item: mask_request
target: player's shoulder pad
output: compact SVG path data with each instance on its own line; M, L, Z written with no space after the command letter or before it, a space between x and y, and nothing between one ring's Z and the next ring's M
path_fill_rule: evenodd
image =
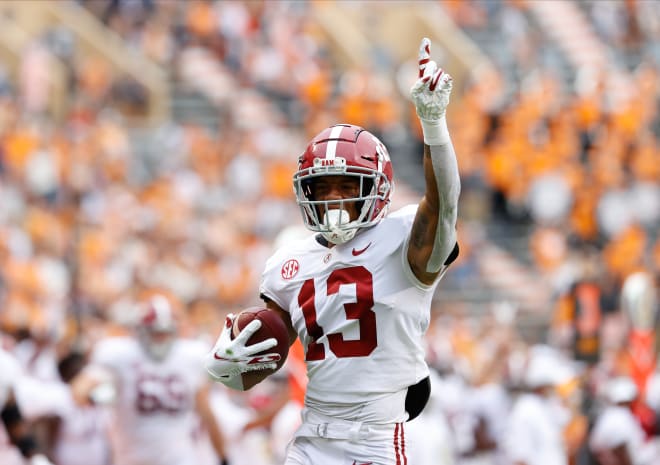
M310 234L303 237L298 237L292 238L287 242L279 245L268 259L266 263L266 270L274 266L277 267L284 260L293 256L304 254L310 249L310 242L315 242L315 235L310 233Z
M390 227L397 227L393 225L401 225L405 229L409 230L412 226L418 208L418 204L411 204L400 208L390 213L384 218L382 222Z
M123 336L118 337L110 337L99 340L95 345L92 352L92 361L96 363L106 364L111 366L124 360L139 352L138 342L134 338Z
M407 218L412 216L414 218L418 208L418 204L410 204L402 207L388 214L386 218Z

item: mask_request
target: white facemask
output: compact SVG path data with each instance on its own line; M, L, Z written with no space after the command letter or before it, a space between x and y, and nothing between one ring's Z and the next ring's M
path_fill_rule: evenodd
M357 230L356 228L347 229L346 226L350 225L350 216L347 210L341 209L333 209L326 211L324 216L323 225L330 230L322 233L325 239L334 244L342 244L353 238Z
M173 341L164 341L159 343L151 342L147 348L147 352L153 359L157 361L161 361L165 359L169 352L172 345Z

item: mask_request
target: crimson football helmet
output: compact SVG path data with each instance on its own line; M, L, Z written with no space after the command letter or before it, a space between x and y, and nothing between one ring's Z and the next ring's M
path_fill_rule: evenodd
M177 325L174 312L168 299L161 295L154 295L140 308L140 318L137 330L138 338L142 346L148 355L152 358L159 361L164 359L167 355L176 337Z
M350 240L360 228L370 227L378 223L387 212L393 187L393 169L389 154L383 143L371 133L361 127L347 124L338 124L325 129L313 138L299 159L298 171L292 176L297 203L300 207L304 222L308 229L321 233L329 242L340 244ZM313 183L321 176L354 176L359 180L360 192L358 197L335 200L319 200L314 198ZM345 215L338 215L321 217L321 211L342 211L347 202L355 202L359 213L358 218L352 221Z

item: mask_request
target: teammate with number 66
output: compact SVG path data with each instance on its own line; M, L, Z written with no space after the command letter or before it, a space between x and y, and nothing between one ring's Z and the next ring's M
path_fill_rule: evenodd
M163 295L156 294L136 304L134 332L123 336L103 338L95 342L89 363L71 382L73 398L81 405L97 404L110 408L110 440L112 463L124 465L196 465L200 462L199 451L192 433L200 423L206 431L220 463L227 464L224 437L210 405L209 394L211 384L202 367L206 349L200 341L181 337L178 333L179 326L176 312L170 300Z
M419 75L410 93L423 129L425 194L419 203L387 214L394 188L393 169L387 148L368 130L349 124L340 124L324 129L310 141L300 157L293 184L304 223L314 234L280 247L268 261L263 272L259 292L268 309L280 316L289 330L290 343L299 338L305 350L308 382L301 424L288 448L286 465L346 465L357 464L388 465L407 463L404 424L422 412L430 392L429 373L422 341L429 324L431 302L437 284L458 253L456 226L460 181L455 153L449 136L445 116L452 85L451 78L430 59L430 41L423 38L419 51ZM266 354L277 344L274 337L249 346L244 343L261 327L257 320L244 327L239 338L229 337L234 319L231 315L214 347L207 356L206 369L213 378L235 389L246 390L273 372L276 366Z

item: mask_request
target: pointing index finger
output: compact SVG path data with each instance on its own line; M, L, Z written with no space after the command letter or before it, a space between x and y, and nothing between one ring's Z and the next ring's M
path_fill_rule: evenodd
M430 59L430 47L431 43L430 39L424 37L420 44L418 57L419 73L419 78L423 77L426 66Z

